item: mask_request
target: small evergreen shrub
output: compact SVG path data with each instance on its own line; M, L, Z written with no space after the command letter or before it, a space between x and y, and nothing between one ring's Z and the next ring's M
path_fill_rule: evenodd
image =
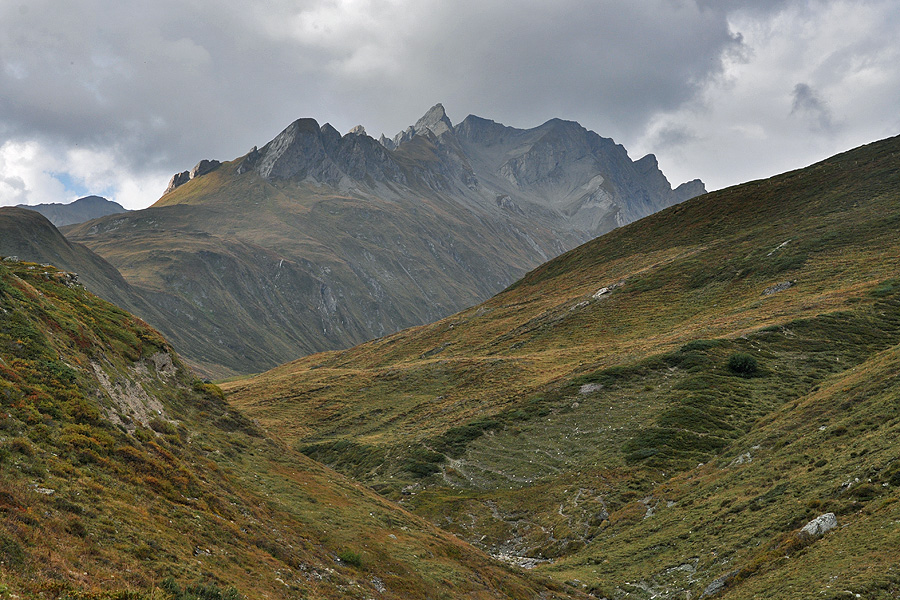
M736 353L731 355L728 361L728 369L735 374L743 376L750 376L757 372L759 368L758 363L755 357L746 353Z
M338 558L343 562L347 564L357 568L361 568L362 564L362 558L360 553L349 550L343 550L338 553Z

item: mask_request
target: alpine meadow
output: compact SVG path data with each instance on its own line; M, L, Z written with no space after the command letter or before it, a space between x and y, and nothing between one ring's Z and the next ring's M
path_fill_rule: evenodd
M900 594L900 36L897 0L561 0L513 4L499 0L355 0L88 2L0 2L0 600L899 600Z

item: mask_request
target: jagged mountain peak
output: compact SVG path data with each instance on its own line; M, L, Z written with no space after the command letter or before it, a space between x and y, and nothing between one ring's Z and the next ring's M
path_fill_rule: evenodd
M430 133L435 136L440 136L445 133L449 132L453 132L453 124L447 116L444 108L442 104L438 103L431 108L413 125L395 135L392 140L382 140L381 143L386 147L393 150L400 146L402 143L410 140L417 135L424 135Z
M448 117L442 104L438 103L430 109L417 122L414 127L417 132L422 132L427 129L437 136L447 131L452 130L453 125Z
M347 181L403 179L398 168L384 147L366 134L363 126L357 126L343 136L328 122L320 127L315 119L305 118L295 121L259 150L245 156L235 171L240 174L253 170L265 179L274 180L299 180L310 179L319 183L338 186Z

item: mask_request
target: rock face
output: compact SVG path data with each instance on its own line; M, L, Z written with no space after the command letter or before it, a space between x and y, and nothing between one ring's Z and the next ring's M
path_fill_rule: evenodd
M265 179L276 180L310 180L335 186L349 183L354 180L366 180L403 179L401 172L386 148L357 128L342 137L329 123L321 126L313 119L300 119L294 122L260 150L248 154L238 166L238 174L253 170Z
M801 534L805 534L814 537L819 537L838 526L838 522L834 513L826 513L814 519L805 525L801 530Z
M217 160L211 160L203 159L190 171L189 177L192 179L206 174L218 168L222 164Z
M383 135L377 141L367 135L361 124L342 137L329 123L321 126L313 119L298 119L260 150L253 150L238 163L238 175L253 170L267 180L305 180L346 190L361 183L383 182L412 187L412 194L424 187L430 192L448 193L460 200L482 206L490 205L523 215L551 211L563 228L580 232L584 240L705 192L704 184L696 179L673 190L652 154L633 162L623 147L573 122L555 118L534 129L524 130L509 127L471 115L454 127L442 104L436 104L413 125L389 139ZM183 173L169 186L183 184Z
M58 227L79 223L109 215L128 212L124 207L117 203L98 196L88 196L76 200L68 204L57 203L33 205L20 205L16 207L35 211L45 216L54 225Z
M706 193L705 186L702 181L698 179L696 179L683 183L675 188L674 192L680 202Z
M722 591L734 578L738 571L733 571L714 580L706 587L700 597L702 599L715 595Z
M218 168L222 164L217 160L202 159L195 167L189 171L184 171L173 175L164 193L165 194L170 192L191 180L206 174Z
M185 171L178 173L174 174L170 180L164 194L168 193L187 182L191 179L189 171Z
M595 235L705 192L703 184L698 180L686 183L673 190L659 168L655 155L648 155L637 161L632 161L623 147L584 128L575 122L553 119L536 128L525 130L508 127L490 120L471 115L454 127L441 104L437 104L413 126L395 136L387 148L396 147L398 154L411 153L414 147L430 146L437 159L444 189L455 189L466 195L490 196L501 206L522 210L523 206L536 205L553 210L575 230Z

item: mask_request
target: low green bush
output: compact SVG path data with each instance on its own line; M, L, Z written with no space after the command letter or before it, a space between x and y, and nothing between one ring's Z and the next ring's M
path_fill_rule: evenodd
M362 568L362 558L360 553L349 550L343 550L338 553L338 558L343 562L354 567L358 568Z
M755 374L759 369L758 363L755 357L747 353L735 353L730 356L728 362L728 369L734 373L743 376L747 376Z

